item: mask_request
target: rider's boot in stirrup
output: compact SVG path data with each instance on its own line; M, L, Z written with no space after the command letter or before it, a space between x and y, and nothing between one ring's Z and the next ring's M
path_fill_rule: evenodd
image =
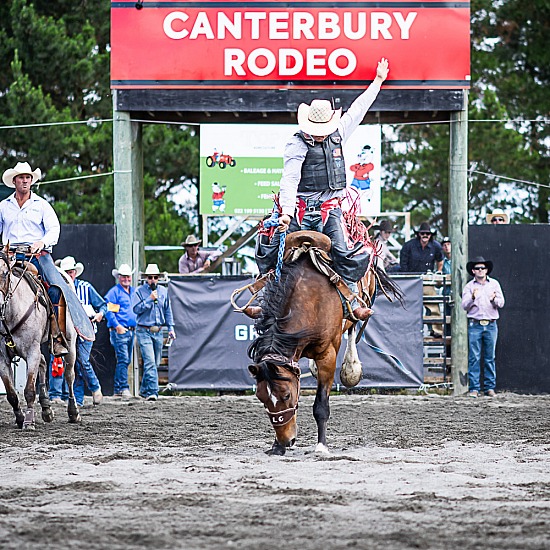
M50 345L52 354L56 357L60 357L69 354L68 343L64 335L60 330L55 317L52 317L50 321L50 327L51 341Z
M364 321L370 318L373 314L373 310L367 307L358 307L353 310L353 313L354 317L360 321Z

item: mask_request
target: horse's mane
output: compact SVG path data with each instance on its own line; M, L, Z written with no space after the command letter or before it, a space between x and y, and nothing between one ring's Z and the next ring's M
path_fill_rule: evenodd
M262 309L262 316L255 322L255 329L258 336L248 348L248 355L256 363L260 363L263 357L268 353L280 355L289 359L293 357L297 346L300 341L310 335L311 331L305 330L293 333L284 332L284 325L292 313L285 314L288 300L295 286L301 271L300 266L306 258L302 256L297 261L283 264L279 281L272 280L267 283L264 289L263 297L260 302Z

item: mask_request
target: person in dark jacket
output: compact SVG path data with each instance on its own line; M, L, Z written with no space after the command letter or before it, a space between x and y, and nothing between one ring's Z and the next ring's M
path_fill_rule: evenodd
M404 244L400 253L400 272L405 273L426 273L429 271L441 271L443 267L443 261L444 257L441 244L433 238L435 233L427 222L423 222L415 232L416 236Z

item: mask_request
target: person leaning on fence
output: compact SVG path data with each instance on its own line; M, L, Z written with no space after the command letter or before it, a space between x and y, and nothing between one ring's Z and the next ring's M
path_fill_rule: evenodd
M131 285L131 280L134 270L127 264L121 264L118 269L113 269L112 274L119 282L109 290L105 296L107 304L107 323L110 333L110 341L114 349L116 357L116 364L114 378L114 394L125 399L131 398L128 381L128 370L132 356L136 322L136 318L132 306L132 300L135 290Z
M501 209L495 209L494 211L486 216L486 222L494 225L505 224L509 224L509 216Z
M398 259L394 255L389 249L388 243L395 228L389 220L382 220L379 225L375 225L372 229L378 231L373 241L378 244L380 248L379 253L379 257L383 262L383 268L387 271L392 271L395 267L399 265Z
M148 264L144 273L146 281L137 288L132 300L133 310L136 316L137 324L136 332L143 363L143 375L139 395L145 399L151 401L157 400L159 388L158 383L158 369L162 357L163 339L162 327L166 326L168 330L168 338L172 340L176 338L172 311L167 289L158 285L160 272L157 264Z
M343 155L342 146L359 125L376 98L389 72L387 59L382 58L377 66L375 79L369 86L352 104L347 112L342 115L341 109L333 109L329 100L314 99L310 105L304 103L299 106L297 116L299 129L285 146L283 174L280 183L279 203L282 212L279 218L279 231L315 230L326 234L332 242L331 252L334 270L340 275L354 293L358 292L357 281L366 273L370 257L363 244L350 242L349 236L344 234L341 203L346 191L346 167ZM276 232L272 242L266 245L259 237L256 249L256 260L261 273L265 273L275 266L280 232ZM355 299L351 306L355 319L367 320L373 312L370 308L361 306ZM257 308L251 306L245 313L253 317L258 315Z
M72 279L75 291L93 325L95 333L97 330L97 323L101 322L107 313L107 304L90 282L79 278L84 270L84 265L80 262L76 262L74 257L68 256L60 260L56 261L56 265ZM100 383L90 361L90 357L93 342L85 340L79 336L77 340L77 350L75 368L74 394L78 405L82 406L84 402L84 385L86 385L92 394L93 404L98 405L102 402L103 396Z
M210 252L199 250L200 240L194 236L190 235L180 244L185 247L185 253L179 258L178 265L178 270L180 274L196 274L208 271L212 261L214 260L217 255Z
M423 222L415 232L416 236L404 244L400 253L400 271L404 273L426 273L429 271L441 271L443 266L443 251L440 243L434 239L435 233L427 222Z
M462 308L466 311L468 319L468 330L469 352L468 362L469 396L477 398L480 391L480 367L482 354L484 359L484 390L487 396L495 397L496 379L495 351L498 335L497 320L499 316L499 311L505 304L504 296L499 282L489 276L493 269L493 262L480 256L467 263L467 270L474 278L464 286L462 297Z

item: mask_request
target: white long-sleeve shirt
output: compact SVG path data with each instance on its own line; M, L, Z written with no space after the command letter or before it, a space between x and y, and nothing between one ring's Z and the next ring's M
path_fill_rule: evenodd
M58 218L52 206L43 198L31 192L31 196L20 209L14 194L0 202L0 229L3 244L17 245L22 244L30 245L38 241L44 242L46 250L51 252L52 247L58 242L60 231L60 226Z
M300 137L293 135L285 147L283 159L284 163L283 173L280 183L280 194L279 199L283 214L293 216L296 207L297 191L301 176L302 165L309 148ZM381 88L381 83L377 78L369 86L351 105L349 109L342 115L338 128L343 144L356 129L375 100ZM343 196L346 190L326 190L328 191L308 193L300 197L318 200L322 202L338 196Z

